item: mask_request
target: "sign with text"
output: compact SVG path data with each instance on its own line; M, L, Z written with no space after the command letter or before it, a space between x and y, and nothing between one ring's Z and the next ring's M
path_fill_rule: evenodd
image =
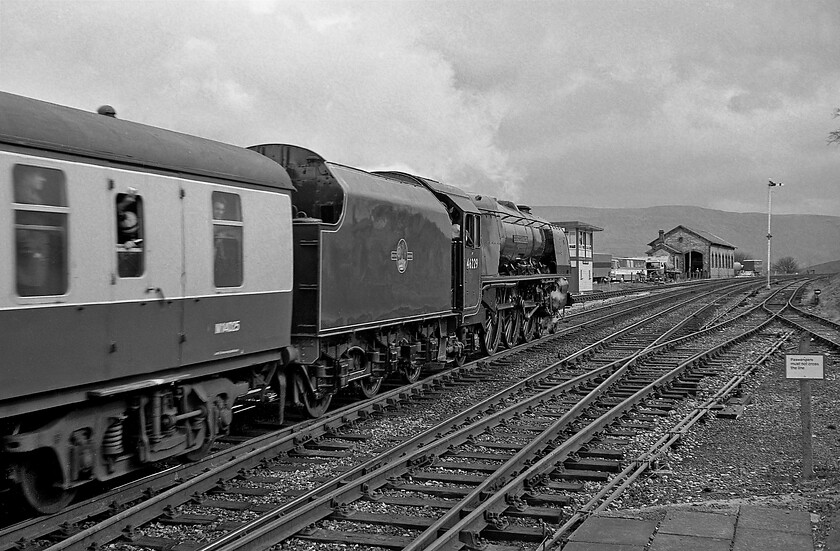
M824 379L824 355L802 354L785 354L786 374L786 379Z

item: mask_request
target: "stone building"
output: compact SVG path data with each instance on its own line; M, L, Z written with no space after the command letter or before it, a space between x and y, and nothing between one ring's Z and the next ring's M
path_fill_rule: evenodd
M667 274L672 278L725 278L734 277L734 251L736 247L719 237L706 231L697 230L680 225L667 232L659 229L659 237L647 245L651 248L646 252L648 256L665 260Z

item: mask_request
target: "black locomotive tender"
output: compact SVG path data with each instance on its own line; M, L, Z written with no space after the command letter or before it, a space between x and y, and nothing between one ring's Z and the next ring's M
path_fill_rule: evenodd
M193 460L208 452L215 438L229 429L234 404L246 395L272 397L284 408L297 407L313 418L323 414L338 391L374 396L387 376L415 382L424 370L462 363L469 352L491 353L551 329L568 298L569 253L563 230L532 215L527 208L408 174L392 172L372 173L329 162L303 147L273 144L242 148L0 92L0 203L7 206L0 229L0 244L6 260L0 264L1 438L5 482L21 492L29 506L43 514L63 509L81 484L115 478L148 463L176 456Z

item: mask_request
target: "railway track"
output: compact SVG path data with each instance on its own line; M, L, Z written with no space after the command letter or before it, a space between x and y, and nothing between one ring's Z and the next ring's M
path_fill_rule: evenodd
M303 426L289 427L219 453L213 461L193 466L196 470L190 471L188 466L172 468L170 472L160 473L156 478L134 483L98 500L98 511L82 513L80 508L65 515L30 522L31 526L42 525L40 531L33 528L27 533L22 527L18 532L7 530L0 534L3 549L23 548L27 542L59 540L54 549L83 548L91 541L103 542L126 535L126 527L139 526L155 518L163 518L165 522L201 524L197 516L175 519L171 511L189 499L184 496L219 493L232 485L226 481L241 477L241 473L265 462L267 457L283 455L287 464L300 460L322 457L327 452L340 455L365 435L353 434L353 426L373 416L414 401L430 401L451 386L473 386L492 377L499 363L504 363L512 352L455 372L445 373L417 384L387 393L367 403L343 408L330 417ZM570 320L569 326L552 338L555 342L575 332L595 333L592 328L615 322L611 316L594 309L581 316L580 322ZM707 307L690 313L682 327L698 324L700 318L708 319L727 307L718 300L709 300ZM629 341L641 339L648 347L656 342L649 337L625 336L623 341L617 340L612 352L639 345ZM598 341L567 357L567 362L579 362L593 350L604 347L603 342ZM98 524L83 530L84 522L93 522L97 515L108 517L107 524L119 527L115 536ZM658 321L673 329L677 326L664 315L657 315L644 326ZM232 493L253 502L259 491L236 491ZM629 301L624 307L623 315L630 316L639 306L638 301ZM123 509L142 497L142 493L151 496L140 504ZM58 532L46 530L47 525L65 527ZM613 311L622 309L614 304L603 310ZM739 296L733 295L729 302L742 300ZM674 302L672 297L663 297L659 300ZM191 490L185 489L187 479L190 483ZM161 510L170 510L161 517ZM213 515L204 515L204 522ZM256 513L261 507L251 507Z
M798 286L792 291L784 308L778 311L779 320L797 330L806 332L811 334L815 340L836 351L840 349L840 324L806 311L798 305L803 291L808 282L806 281Z
M700 378L716 374L715 359L769 323L772 317L756 308L724 325L672 339L681 329L675 327L663 342L650 341L644 348L613 361L612 356L626 345L626 333L611 343L598 343L582 364L579 358L567 358L547 369L553 374L524 381L516 395L497 396L478 405L473 415L450 425L435 427L395 459L380 458L376 467L331 489L313 491L200 549L211 551L263 548L292 540L331 542L407 550L485 548L519 549L524 542L546 546L557 542L600 500L613 494L603 489L617 486L623 458L622 440L647 429L656 417L667 417L681 399L695 392ZM632 460L630 474L650 463L649 459ZM594 494L578 511L574 510L581 494ZM734 321L753 325L747 333ZM690 326L693 314L687 315L682 326ZM597 493L586 483L600 485ZM557 530L546 530L547 525L559 525ZM645 331L635 337L644 341Z

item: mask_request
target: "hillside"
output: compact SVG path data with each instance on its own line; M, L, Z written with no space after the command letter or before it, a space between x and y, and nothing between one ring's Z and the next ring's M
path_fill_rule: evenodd
M840 260L824 263L807 267L809 271L812 271L817 274L835 274L840 273ZM838 281L838 288L840 288L840 281Z
M817 280L808 286L802 298L802 304L805 309L819 316L836 322L840 322L840 273L835 273L831 277ZM820 294L815 304L815 290L820 289Z
M544 207L532 206L533 213L552 221L581 221L601 227L604 231L595 233L594 242L595 252L609 253L615 256L643 256L648 249L647 244L657 238L659 228L667 231L681 224L695 229L708 231L735 245L738 250L753 258L766 259L767 249L767 213L737 213L687 206L668 206L626 209L548 206ZM774 261L784 256L792 256L803 268L840 259L840 217L819 215L790 215L772 214L772 257Z

